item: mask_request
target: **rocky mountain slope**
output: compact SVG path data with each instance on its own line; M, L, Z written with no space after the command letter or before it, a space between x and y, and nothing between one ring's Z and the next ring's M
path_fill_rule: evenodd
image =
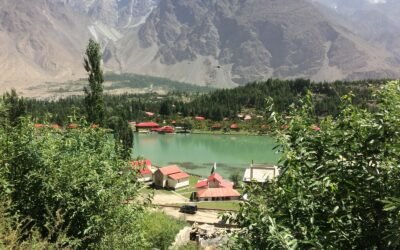
M5 86L15 86L19 84L25 86L51 79L67 79L74 78L83 73L81 59L77 62L77 58L82 58L82 52L89 35L86 30L88 19L83 16L78 16L70 9L62 7L59 3L51 1L43 0L28 1L24 0L0 0L0 85Z
M169 77L175 77L189 81L231 85L273 77L287 78L304 77L320 80L351 79L369 77L394 77L399 73L396 69L399 65L393 56L385 49L375 46L345 27L326 18L320 10L308 1L302 0L250 0L246 1L236 0L211 0L205 1L163 0L137 34L132 34L132 40L140 39L139 47L135 48L129 47L127 52L121 44L118 49L125 52L115 56L128 63L121 70L128 71L138 69L149 73L153 68ZM131 51L141 54L143 49L148 49L147 55L153 53L154 57L147 57L143 60L133 57ZM122 40L124 45L127 40Z
M385 4L372 4L365 0L346 1L342 0L208 0L37 0L0 0L0 41L5 45L0 47L0 86L17 82L24 83L60 79L65 80L82 77L82 59L85 46L89 37L93 37L102 43L104 50L104 61L107 70L166 77L187 82L217 86L234 86L270 77L289 78L305 77L319 80L400 77L400 31L400 9L396 0L387 0Z

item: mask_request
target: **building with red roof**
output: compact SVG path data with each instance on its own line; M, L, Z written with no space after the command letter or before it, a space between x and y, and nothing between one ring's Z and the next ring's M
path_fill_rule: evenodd
M196 198L200 201L208 201L229 200L236 200L240 198L240 193L233 189L233 183L229 181L224 180L222 176L215 172L206 179L199 181L195 186L197 190L196 194Z
M165 126L157 130L158 133L165 133L163 134L168 133L166 134L170 133L174 133L175 131L175 129L173 127L169 126Z
M160 168L154 173L154 177L153 181L155 186L170 189L174 189L174 190L185 187L189 186L189 175L181 170L177 165L170 165L172 166L168 166Z
M153 180L153 173L151 170L152 164L150 160L139 160L135 161L132 161L130 162L133 170L137 172L138 176L138 180L144 182L149 182Z
M232 124L230 127L231 130L236 130L236 131L240 130L240 126L239 128L238 124Z
M206 120L204 119L206 118L201 116L197 116L196 115L195 120L202 121Z
M211 128L213 129L211 130L218 130L222 129L222 125L219 123L215 123L217 124L213 124Z
M142 123L138 123L135 125L136 129L137 132L141 132L143 131L148 132L152 130L153 129L159 128L160 126L160 125L154 122L140 122Z
M206 189L202 189L197 191L196 196L199 201L215 201L222 200L220 201L227 200L238 200L240 196L239 192L232 188L208 188Z

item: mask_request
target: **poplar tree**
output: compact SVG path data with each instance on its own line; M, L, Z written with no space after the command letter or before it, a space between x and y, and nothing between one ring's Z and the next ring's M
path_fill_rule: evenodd
M104 116L105 110L103 96L103 84L104 80L103 76L103 72L101 68L101 60L102 56L99 43L95 42L94 40L90 39L86 51L86 55L84 59L84 67L88 74L89 87L84 87L85 97L85 105L87 113L87 118L89 122L96 124L103 125L104 121Z

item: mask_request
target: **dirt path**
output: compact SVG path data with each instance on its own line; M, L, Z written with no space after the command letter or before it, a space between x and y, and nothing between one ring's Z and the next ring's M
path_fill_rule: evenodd
M190 201L186 198L178 194L173 193L167 194L159 193L155 193L154 197L153 198L153 204L158 205L177 204L189 202Z
M192 215L179 212L179 208L165 207L161 208L159 209L161 209L167 214L176 218L188 221L192 221L202 223L208 223L210 224L217 223L221 220L218 217L218 212L214 211L198 211L196 214Z

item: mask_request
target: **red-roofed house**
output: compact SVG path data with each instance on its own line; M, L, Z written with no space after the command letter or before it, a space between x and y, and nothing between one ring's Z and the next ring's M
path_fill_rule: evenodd
M236 124L232 124L230 127L231 130L234 130L239 131L240 129L240 127Z
M144 131L148 132L152 129L159 128L160 126L160 125L154 122L144 122L140 123L137 123L136 126L136 131L139 132Z
M197 116L196 115L195 120L202 121L206 120L204 119L206 118L201 116Z
M202 180L197 183L195 187L197 188L196 197L199 201L206 201L227 200L236 200L240 198L240 193L233 189L233 183L229 181L223 179L223 177L217 173L214 173L206 179Z
M181 170L178 166L174 165L173 165L161 168L159 168L154 174L154 178L153 183L154 181L155 186L164 188L173 189L177 189L189 186L189 175Z
M196 194L199 201L209 201L228 200L238 200L241 194L232 188L208 188L206 189L202 189L198 190Z
M155 114L152 112L145 112L146 115L150 117L153 117Z
M143 182L147 182L152 181L153 177L153 172L152 174L151 167L152 165L150 160L140 160L136 161L131 161L132 169L138 173L138 180Z

